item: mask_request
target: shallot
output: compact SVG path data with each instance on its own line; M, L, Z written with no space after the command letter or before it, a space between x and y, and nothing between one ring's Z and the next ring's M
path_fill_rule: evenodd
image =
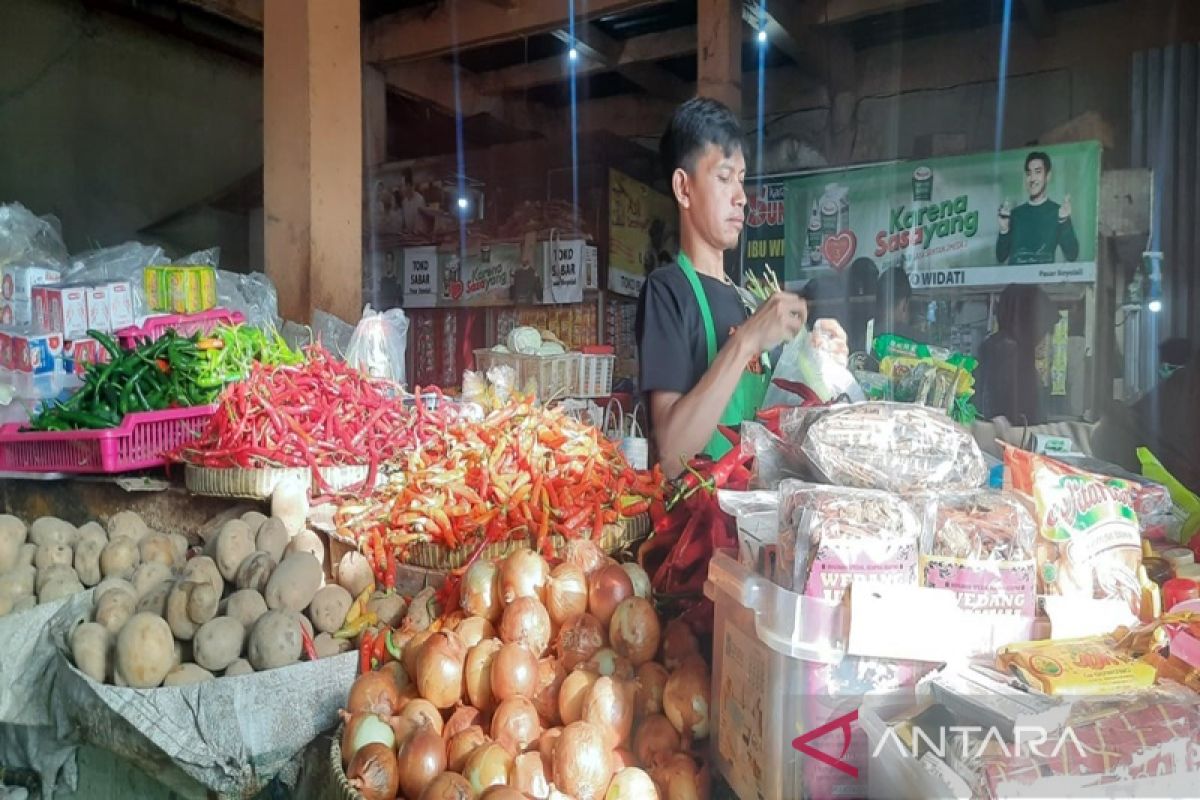
M349 713L370 712L386 718L396 713L402 704L400 692L392 676L381 671L376 672L367 672L359 676L352 684L346 706Z
M569 619L587 611L588 601L588 582L583 570L575 564L564 562L554 568L550 575L546 590L546 608L554 625L559 626Z
M491 690L495 699L501 702L515 696L533 697L537 691L538 671L538 660L531 651L519 643L510 643L502 646L496 653L492 661L490 673Z
M446 748L442 738L430 725L418 730L404 743L400 746L397 759L399 767L399 786L403 797L418 797L424 788L446 768Z
M523 548L514 551L507 556L501 564L499 570L500 596L505 605L510 605L519 598L526 597L542 600L549 575L549 566L540 554L528 549Z
M449 709L461 700L463 689L463 670L467 650L461 638L454 631L441 631L431 635L422 646L416 665L416 683L422 697L428 700L440 709Z
M478 616L471 616L459 623L455 631L462 639L465 645L469 648L473 647L481 641L496 637L496 631L492 624L486 618Z
M671 675L664 688L663 702L664 712L676 730L691 740L702 739L709 735L709 722L710 678L706 664L701 656L690 656Z
M636 678L638 688L636 702L636 713L642 718L662 713L662 697L669 674L665 667L656 662L650 661L638 666Z
M566 725L582 719L585 700L592 687L598 679L599 675L583 670L576 670L567 676L560 688L558 706L560 719Z
M489 787L495 785L507 785L515 758L503 747L497 743L491 742L477 748L469 757L464 768L463 774L476 794L480 794Z
M488 738L482 727L478 726L473 726L462 731L450 738L447 747L447 768L453 772L461 773L471 753L479 747L487 742Z
M344 722L343 734L340 742L343 767L347 766L357 751L368 744L378 743L394 749L396 742L395 734L388 722L374 713L364 712L352 714L342 711L341 715Z
M605 800L624 800L636 798L638 800L658 800L657 788L649 775L643 770L633 766L622 768L616 773L605 795Z
M580 800L601 800L613 774L610 749L605 745L603 731L597 726L584 720L566 725L555 748L553 760L554 783L562 791Z
M503 746L511 753L516 755L525 751L538 740L542 732L542 728L536 708L530 700L520 695L501 702L492 717L491 738Z
M498 567L491 561L482 558L471 565L464 574L462 582L460 606L468 615L482 617L493 623L498 621L503 608L501 600Z
M551 620L546 608L537 598L523 596L516 599L505 607L499 628L499 635L502 641L509 643L517 642L523 644L537 657L543 656L547 651L551 637Z
M569 671L592 658L594 654L604 646L606 633L604 627L597 618L587 613L583 613L566 620L559 629L555 649L564 667Z
M616 608L621 602L634 594L632 582L626 572L618 564L611 564L599 569L589 577L589 592L588 611L604 625L608 625Z
M641 765L651 768L660 766L673 754L681 750L681 738L679 733L668 719L663 714L655 714L641 721L634 735L634 754Z
M600 677L593 685L584 702L583 715L584 720L595 724L603 730L605 743L610 750L627 742L631 733L633 720L633 686L624 682L618 682L608 677Z
M421 794L418 800L474 800L474 793L468 781L462 775L452 771L446 771L437 776Z
M610 623L610 641L613 649L617 654L626 658L636 667L653 659L659 648L660 626L658 615L650 601L640 597L629 597L616 608Z
M472 705L484 713L490 712L495 706L496 702L492 688L491 670L494 658L503 646L499 639L488 639L482 641L469 650L464 664L464 682L467 696Z
M394 800L399 784L399 774L397 758L390 747L380 743L370 743L358 750L346 769L347 781L367 800Z

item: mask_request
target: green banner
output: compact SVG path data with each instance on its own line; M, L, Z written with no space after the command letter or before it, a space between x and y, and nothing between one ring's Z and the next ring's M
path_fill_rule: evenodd
M879 272L903 266L915 288L1004 285L1011 283L1091 282L1095 281L1100 160L1100 145L1092 141L975 155L915 160L806 175L786 180L786 275L789 282L802 282L825 275L874 268Z

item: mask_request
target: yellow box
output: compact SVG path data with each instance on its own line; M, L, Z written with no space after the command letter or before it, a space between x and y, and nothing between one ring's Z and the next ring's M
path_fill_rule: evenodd
M1083 638L1016 643L1002 648L997 655L997 667L1002 671L1016 673L1030 686L1051 695L1106 695L1133 692L1153 686L1157 674L1153 666L1134 660L1115 650L1107 637L1087 637Z
M161 266L146 266L143 272L143 282L147 303L152 311L166 311L170 309L169 300L167 296L167 287L166 268Z

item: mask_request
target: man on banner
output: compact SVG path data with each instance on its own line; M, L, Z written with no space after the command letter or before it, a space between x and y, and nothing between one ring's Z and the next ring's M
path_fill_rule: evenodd
M1060 247L1065 261L1075 261L1079 254L1079 244L1072 224L1070 195L1066 194L1061 205L1050 199L1047 194L1051 176L1052 165L1049 155L1040 151L1033 151L1027 156L1025 162L1025 183L1029 196L1029 201L1010 210L1007 198L999 209L999 233L996 246L996 257L999 264L1022 265L1053 263Z

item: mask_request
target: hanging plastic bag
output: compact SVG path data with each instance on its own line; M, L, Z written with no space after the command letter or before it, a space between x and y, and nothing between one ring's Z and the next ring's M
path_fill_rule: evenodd
M789 381L805 385L824 402L829 402L844 395L853 402L865 401L865 396L847 367L849 354L845 334L836 321L828 319L816 320L813 331L800 334L784 347L774 371L773 381L765 396L763 407L800 404L801 398L793 392L782 389L774 381Z
M20 203L0 204L0 267L17 263L61 269L67 262L67 250L61 236L61 227L57 219L51 216L38 217Z
M362 318L354 330L346 349L346 361L374 377L389 380L399 384L405 384L405 362L409 321L401 308L396 308L380 313L373 311L368 304L364 309Z

